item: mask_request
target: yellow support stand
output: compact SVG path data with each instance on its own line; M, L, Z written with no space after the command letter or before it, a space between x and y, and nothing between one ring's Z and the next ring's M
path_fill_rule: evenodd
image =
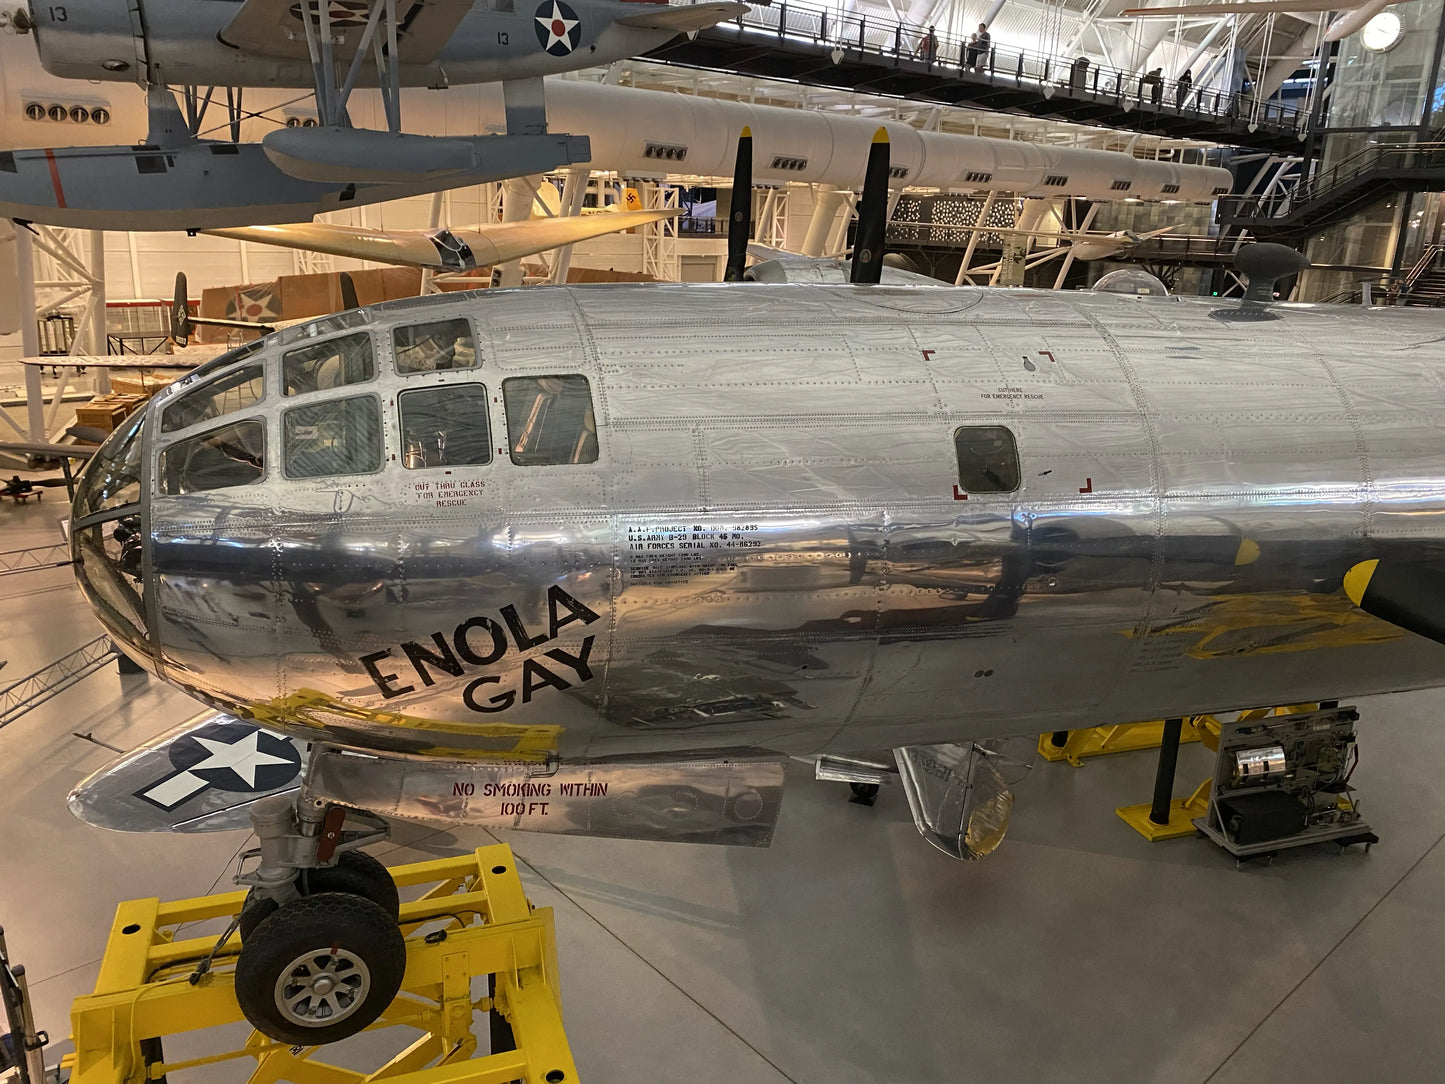
M1150 816L1152 807L1151 802L1116 808L1117 815L1151 842L1188 836L1195 833L1194 818L1203 816L1207 811L1209 793L1213 780L1212 776L1205 779L1188 798L1171 800L1169 811L1168 823L1163 825L1155 823Z
M236 936L216 955L212 969L196 978L196 965L213 951L216 937L174 939L180 925L235 917L244 899L243 891L166 903L154 898L124 902L118 908L94 993L77 999L72 1005L73 1052L64 1059L73 1084L141 1084L171 1073L245 1057L256 1061L250 1084L365 1084L376 1080L400 1084L575 1084L578 1076L562 1023L552 909L534 909L524 896L510 848L500 844L477 849L472 855L395 867L390 871L400 889L429 886L418 899L400 905L400 924L406 936L407 964L401 992L368 1032L394 1028L400 1049L375 1071L358 1073L317 1059L324 1047L289 1047L253 1031L242 1048L176 1062L164 1061L163 1041L166 1036L245 1021L234 996L233 973L239 942ZM476 1012L500 1012L511 1026L517 1049L473 1058L479 1043L472 1030ZM473 999L472 980L491 975L495 994Z
M1161 745L1164 720L1150 721L1070 730L1064 746L1054 746L1052 734L1045 733L1040 736L1038 747L1039 756L1050 762L1067 761L1077 768L1085 757L1157 748ZM1180 738L1183 743L1200 741L1200 731L1194 724L1197 719L1189 719Z

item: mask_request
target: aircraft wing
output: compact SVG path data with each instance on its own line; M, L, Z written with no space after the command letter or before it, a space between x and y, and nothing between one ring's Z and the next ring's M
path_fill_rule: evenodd
M245 0L240 9L218 36L224 43L252 54L289 59L308 59L304 30L299 17L299 5L292 0ZM401 56L407 64L425 64L435 59L471 6L474 0L402 0L398 5L398 20L404 28L399 35ZM337 58L348 58L354 55L367 21L367 4L331 1L333 37L340 42L334 47Z
M68 458L89 459L99 448L41 442L0 442L0 453L7 453L31 456L43 456L55 458Z
M1350 6L1340 0L1252 0L1239 0L1232 2L1190 4L1166 7L1130 8L1119 12L1122 17L1173 17L1187 15L1209 15L1231 13L1316 12L1339 10L1343 6Z
M738 2L714 2L672 7L660 6L654 10L616 19L616 24L647 29L671 30L678 34L701 30L744 14L749 10L749 4Z
M530 255L605 234L631 228L680 214L678 209L540 219L483 226L473 230L389 231L355 228L322 223L247 227L202 231L214 235L354 258L441 271L460 271Z
M89 367L124 370L191 370L200 363L195 359L185 359L172 355L112 355L102 356L80 355L59 355L55 356L34 356L22 358L22 364L43 367ZM218 355L222 350L212 350L212 355Z
M248 807L258 799L297 788L304 763L305 744L224 713L206 712L106 765L81 782L67 799L74 815L95 826L120 831L206 832L249 827Z

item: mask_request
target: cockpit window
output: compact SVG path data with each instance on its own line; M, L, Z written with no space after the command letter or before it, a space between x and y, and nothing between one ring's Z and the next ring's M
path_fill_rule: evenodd
M73 551L78 566L77 575L82 588L116 632L131 641L144 640L146 636L142 538L140 516L137 512L75 529Z
M184 378L185 384L194 384L216 372L229 368L233 364L247 358L268 346L268 340L264 337L243 344L198 366Z
M162 415L161 432L173 432L195 424L249 408L264 397L263 366L255 365L240 369L187 392L166 407Z
M282 357L283 395L292 396L369 381L376 375L370 334L364 332L327 340L286 352Z
M265 448L264 424L259 420L251 419L233 423L177 442L162 452L159 463L162 493L169 496L200 492L255 483L264 476Z
M396 328L393 333L394 353L397 371L404 374L445 370L468 369L477 366L478 358L470 323L465 317Z
M382 459L380 406L376 396L366 395L349 398L330 399L285 411L282 421L284 440L285 474L291 478L306 478L370 473L380 469Z
M122 424L121 429L104 444L85 471L77 491L82 516L136 503L140 500L142 461L142 426L145 416L145 410L138 410Z
M586 377L578 375L525 377L504 380L502 387L513 463L525 466L591 463L598 459L598 440L589 383Z
M1007 428L995 426L961 427L954 432L954 439L959 467L959 487L969 493L992 493L1013 492L1019 488L1020 469L1014 436Z
M483 385L467 384L413 390L400 393L398 399L401 421L404 466L409 469L442 466L487 464L491 462L492 454L488 417L488 393Z

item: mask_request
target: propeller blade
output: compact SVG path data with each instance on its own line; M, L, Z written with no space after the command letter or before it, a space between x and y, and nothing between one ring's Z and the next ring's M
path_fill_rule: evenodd
M193 329L190 316L186 277L184 271L176 273L174 298L171 311L170 330L171 339L178 346L187 346Z
M339 275L339 284L342 301L342 311L355 309L360 307L353 279L349 272L343 271Z
M1445 644L1445 573L1423 565L1372 559L1355 565L1345 575L1343 585L1346 595L1365 612L1409 631Z
M750 128L745 126L738 140L727 237L728 252L723 281L736 282L743 280L749 239L752 233L752 156L753 144Z
M886 129L881 127L875 133L870 151L862 193L858 205L858 218L849 280L855 284L877 284L881 281L888 202L888 189L890 162L890 145Z

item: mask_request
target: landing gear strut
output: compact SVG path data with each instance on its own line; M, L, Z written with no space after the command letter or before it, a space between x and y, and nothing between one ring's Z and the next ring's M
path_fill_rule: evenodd
M248 1021L260 1032L281 1042L310 1046L334 1042L361 1031L375 1021L396 996L406 967L406 947L397 919L399 900L396 886L385 866L355 848L386 836L387 825L375 815L331 805L304 795L296 799L280 794L256 803L250 814L260 846L245 856L259 861L237 880L251 887L238 920L243 941L235 972L236 999ZM348 815L359 826L347 828Z

